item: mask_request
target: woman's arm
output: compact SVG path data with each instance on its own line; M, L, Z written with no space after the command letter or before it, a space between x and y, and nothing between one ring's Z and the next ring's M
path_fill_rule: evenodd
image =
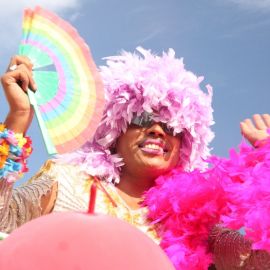
M0 229L7 231L6 230L8 226L7 220L11 220L8 216L9 209L13 201L12 197L13 181L10 180L11 175L13 180L18 177L19 168L17 165L19 165L18 160L20 156L24 156L22 146L18 146L19 140L15 140L16 133L25 134L32 120L33 115L33 111L26 93L28 88L33 89L35 88L34 82L32 76L32 64L28 58L21 56L16 56L11 59L8 69L5 74L1 77L1 81L6 98L9 105L9 112L5 121L5 127L1 126L0 135L1 154L0 175ZM11 145L16 147L15 151L12 151ZM13 169L11 165L16 165L17 169ZM13 175L13 171L17 173Z
M19 187L12 190L12 184L5 181L0 182L0 200L5 203L2 205L5 206L0 209L0 231L9 233L26 222L31 220L44 214L48 214L52 211L57 195L57 182L50 175L47 171L49 170L51 165L51 161L47 161L38 174L34 177L35 179L24 185Z

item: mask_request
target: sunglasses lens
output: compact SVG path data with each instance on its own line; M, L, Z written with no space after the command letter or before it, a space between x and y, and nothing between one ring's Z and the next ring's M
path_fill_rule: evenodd
M131 121L131 124L138 125L136 126L141 126L141 117L137 116L135 117L133 117Z
M143 113L142 115L133 117L132 121L131 119L131 124L138 125L136 126L142 127L146 127L146 128L151 126L155 123L154 122L152 119L152 115L148 113ZM161 126L164 131L165 132L170 135L174 135L174 131L173 128L167 126L166 123L160 123Z
M152 125L153 123L151 115L146 113L143 113L143 114L139 116L135 116L131 121L131 123L141 127L148 127Z
M163 130L165 130L163 131L170 135L174 135L174 131L173 128L167 126L167 124L163 123L162 122L162 126L161 124Z

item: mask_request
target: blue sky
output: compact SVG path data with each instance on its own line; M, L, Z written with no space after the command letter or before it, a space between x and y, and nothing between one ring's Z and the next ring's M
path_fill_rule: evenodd
M11 1L0 0L0 22L2 26L0 30L0 73L4 72L11 56L17 52L21 36L21 22L24 7L33 7L37 4L56 12L75 26L91 48L93 56L97 65L104 64L103 57L118 54L121 50L134 51L137 46L142 46L158 54L171 48L175 49L177 57L183 57L186 68L198 75L203 75L205 79L202 85L209 83L214 87L214 97L213 101L215 125L213 127L216 136L212 144L212 153L223 156L227 156L230 147L236 147L241 140L239 129L239 122L255 113L269 113L270 64L270 0L139 0L135 1L115 0L44 0L38 1L22 0L14 6ZM24 179L28 178L33 175L45 160L47 156L36 121L29 130L34 142L34 152L29 161L30 171ZM8 109L1 90L0 97L0 121L4 120Z

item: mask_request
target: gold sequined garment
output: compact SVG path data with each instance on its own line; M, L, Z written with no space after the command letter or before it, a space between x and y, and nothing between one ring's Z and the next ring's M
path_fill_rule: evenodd
M210 269L225 270L270 270L270 255L268 252L260 250L252 250L250 241L244 239L242 235L235 231L234 231L216 226L212 231L209 238L210 248L214 255L215 267Z
M80 172L73 166L55 164L46 173L58 180L58 193L56 202L54 207L54 211L68 211L73 210L82 211L82 210L86 211L88 207L89 197L89 191L94 179L82 172ZM132 224L152 238L156 243L160 242L153 227L149 225L146 219L147 209L145 208L141 208L137 210L131 210L118 193L116 187L112 184L104 181L100 181L97 185L96 207L95 211L98 213L111 215Z
M43 167L38 174L33 177L26 185L13 190L11 195L12 185L0 184L0 231L9 232L26 222L41 215L41 207L40 205L41 197L51 190L54 183L57 182L58 186L58 192L53 211L86 211L88 207L89 195L89 189L94 180L74 166L57 164L49 161ZM255 251L251 250L251 243L245 240L238 232L228 230L217 226L210 234L209 242L210 250L213 252L215 264L208 269L227 270L270 270L270 254L264 251ZM153 227L147 222L146 217L147 210L144 208L137 210L131 210L117 192L117 190L112 184L102 181L97 186L96 209L96 213L108 214L129 222L145 233L157 243L160 241Z
M24 186L14 190L10 205L10 214L5 216L6 223L1 226L1 231L9 232L25 222L41 215L40 199L42 195L46 194L55 181L58 184L57 195L53 210L54 212L75 211L87 211L89 200L89 191L94 178L80 171L77 167L70 165L64 165L48 161L34 177ZM133 225L145 233L157 243L159 243L159 239L153 227L149 225L146 219L147 209L143 208L136 210L131 210L118 193L116 188L113 184L102 181L97 184L96 206L95 213L106 214L116 217ZM17 220L15 214L18 213Z

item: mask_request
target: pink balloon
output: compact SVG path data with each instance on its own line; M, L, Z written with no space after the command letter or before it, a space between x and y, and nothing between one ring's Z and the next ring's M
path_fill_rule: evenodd
M16 230L6 239L0 242L0 270L7 270L94 270L136 270L140 269L155 270L173 270L174 268L164 252L147 236L134 227L123 221L112 217L101 215L90 215L79 213L54 213L34 220L22 226Z

